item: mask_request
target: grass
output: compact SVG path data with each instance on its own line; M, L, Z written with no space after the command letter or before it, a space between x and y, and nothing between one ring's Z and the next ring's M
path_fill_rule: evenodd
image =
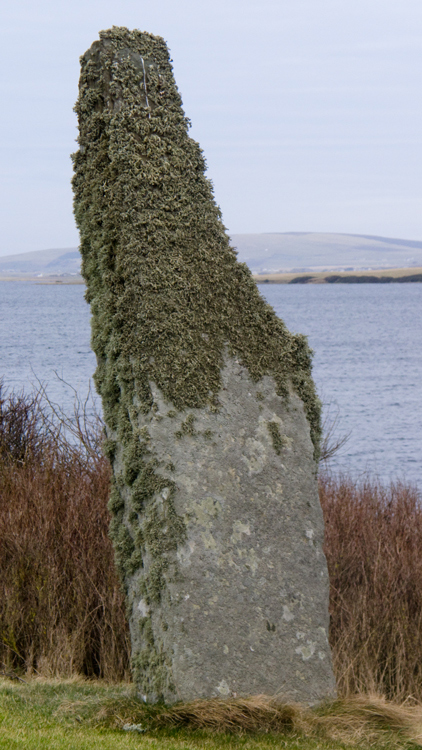
M288 705L260 695L250 699L197 701L172 707L147 707L138 701L130 684L113 685L100 680L90 682L79 679L65 680L43 680L31 678L26 684L0 680L0 748L34 750L68 750L138 748L158 748L162 750L242 748L248 749L285 748L289 750L334 750L351 747L378 750L408 750L422 746L422 708L391 705L379 698L363 697L337 701L312 709L296 705ZM124 731L124 724L143 726L145 732Z

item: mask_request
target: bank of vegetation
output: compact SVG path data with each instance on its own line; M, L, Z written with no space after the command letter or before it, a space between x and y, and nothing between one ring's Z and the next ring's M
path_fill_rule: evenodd
M8 394L3 387L0 393L0 672L8 678L102 678L115 683L129 681L129 636L123 597L113 563L113 551L108 535L109 514L107 508L110 468L101 451L101 426L85 419L80 411L66 426L60 416L53 418L41 395ZM320 497L326 524L325 550L330 576L331 643L340 699L372 692L397 703L422 701L422 507L417 489L400 482L386 487L373 479L354 480L320 471ZM189 724L193 717L173 715L165 721L171 727ZM118 715L132 710L124 706L116 709Z
M342 271L321 271L296 273L292 272L286 273L265 273L254 275L255 281L259 284L267 283L288 284L378 284L422 282L422 268L394 268L392 269L383 269L370 271L350 269Z

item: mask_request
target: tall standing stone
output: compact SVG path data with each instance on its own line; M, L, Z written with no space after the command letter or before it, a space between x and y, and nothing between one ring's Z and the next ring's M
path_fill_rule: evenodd
M311 377L311 356L304 336L292 335L259 293L246 266L239 263L226 235L199 145L188 136L189 123L184 114L164 40L149 34L115 27L103 33L83 57L78 106L80 148L74 156L75 214L80 231L83 271L92 312L92 344L97 357L96 386L102 398L108 437L106 445L114 476L110 505L116 558L127 594L134 676L141 694L150 701L277 692L296 700L315 701L335 692L328 641L328 576L322 548L323 524L316 479L320 429L320 407Z

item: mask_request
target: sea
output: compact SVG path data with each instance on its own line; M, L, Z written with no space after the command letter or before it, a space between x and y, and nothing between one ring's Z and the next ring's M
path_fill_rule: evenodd
M318 393L322 401L325 427L331 431L333 442L346 441L328 463L329 471L346 473L355 479L377 478L383 482L406 482L422 487L422 328L419 315L422 308L422 283L403 284L297 285L260 284L258 289L292 331L305 334L313 351L313 373ZM87 403L88 412L102 409L91 380L95 367L95 357L90 347L90 310L84 299L84 285L49 284L9 281L0 283L0 375L4 389L28 392L43 387L51 403L71 418L76 400Z

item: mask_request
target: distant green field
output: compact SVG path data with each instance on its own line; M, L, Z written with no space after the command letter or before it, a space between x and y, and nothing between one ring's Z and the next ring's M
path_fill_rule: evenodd
M283 747L289 750L337 750L355 747L367 750L410 750L421 746L416 740L422 729L420 709L401 708L375 700L357 703L343 701L312 711L308 709L293 709L293 722L282 731L265 731L265 726L258 732L243 731L233 723L232 731L195 730L189 727L171 727L174 715L163 707L149 708L138 702L131 684L111 685L101 682L74 680L30 680L26 683L2 679L0 683L0 748L6 750L97 750L114 750L140 748L167 750L195 750L201 748L212 750L239 748L246 750L264 750ZM124 725L134 725L136 729L123 729Z

